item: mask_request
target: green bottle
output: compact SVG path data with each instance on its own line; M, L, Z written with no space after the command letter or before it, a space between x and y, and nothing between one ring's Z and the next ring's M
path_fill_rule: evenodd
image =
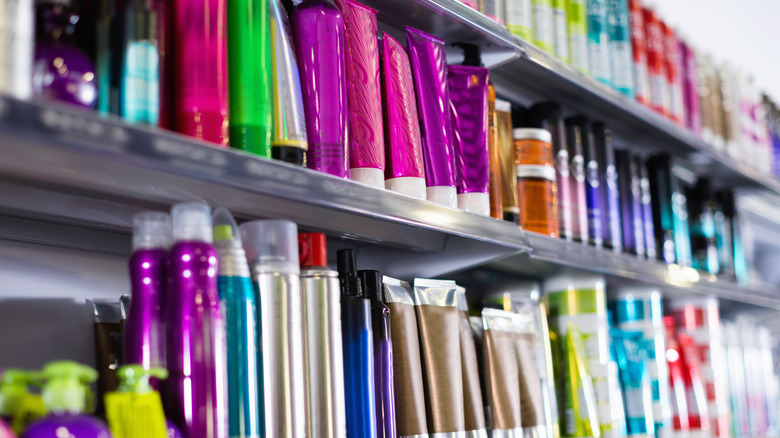
M271 158L271 148L272 120L270 86L270 41L267 0L230 0L227 6L229 105L229 130L231 147L244 150L265 157Z

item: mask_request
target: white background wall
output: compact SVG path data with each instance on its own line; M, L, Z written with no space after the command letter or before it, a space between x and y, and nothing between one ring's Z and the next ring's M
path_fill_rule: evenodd
M648 5L654 4L664 20L670 25L680 30L683 37L700 49L712 54L718 62L728 61L754 77L758 88L767 92L776 102L780 103L780 0L646 0Z

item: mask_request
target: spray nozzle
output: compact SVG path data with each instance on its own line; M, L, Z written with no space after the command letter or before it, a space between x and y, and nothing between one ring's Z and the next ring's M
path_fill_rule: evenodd
M236 248L242 248L241 243L241 236L236 221L230 212L225 207L220 207L215 210L212 218L213 224L213 237L215 245L220 246L228 246Z
M88 390L87 385L95 381L98 376L96 369L71 361L55 361L47 364L39 375L44 380L42 396L46 410L50 412L85 412Z
M146 211L136 214L133 218L133 235L132 244L133 250L157 248L162 249L168 249L171 245L171 222L170 217L167 213L154 211Z
M141 365L126 365L119 368L117 373L120 383L118 391L125 393L145 394L155 391L150 382L150 378L165 379L169 376L166 369L157 367L145 368Z
M337 250L337 268L341 282L342 294L346 296L352 296L357 297L363 295L361 290L362 289L360 280L357 275L354 250L350 249Z

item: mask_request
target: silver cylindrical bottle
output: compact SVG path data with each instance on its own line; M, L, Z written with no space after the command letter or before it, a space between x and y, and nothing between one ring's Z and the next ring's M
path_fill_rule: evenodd
M304 339L307 370L306 388L307 402L307 416L309 420L308 434L312 437L333 438L346 438L346 415L342 340L340 294L339 273L327 267L327 255L325 235L320 233L299 233L299 246L301 261L301 283L304 312Z
M7 0L0 2L0 35L4 35L0 43L0 93L4 93L20 99L29 99L32 93L32 79L34 44L35 39L34 32L34 6L32 0Z
M244 246L259 294L263 364L265 436L284 438L307 437L304 348L303 339L304 315L301 294L299 259L297 240L297 227L293 222L278 220L250 221L240 226Z

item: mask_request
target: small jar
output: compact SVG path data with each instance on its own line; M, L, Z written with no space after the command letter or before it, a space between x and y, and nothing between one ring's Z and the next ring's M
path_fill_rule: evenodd
M535 128L515 128L513 134L516 153L517 186L520 211L520 225L523 229L555 237L558 236L557 196L556 173L553 160L552 135L548 130Z

